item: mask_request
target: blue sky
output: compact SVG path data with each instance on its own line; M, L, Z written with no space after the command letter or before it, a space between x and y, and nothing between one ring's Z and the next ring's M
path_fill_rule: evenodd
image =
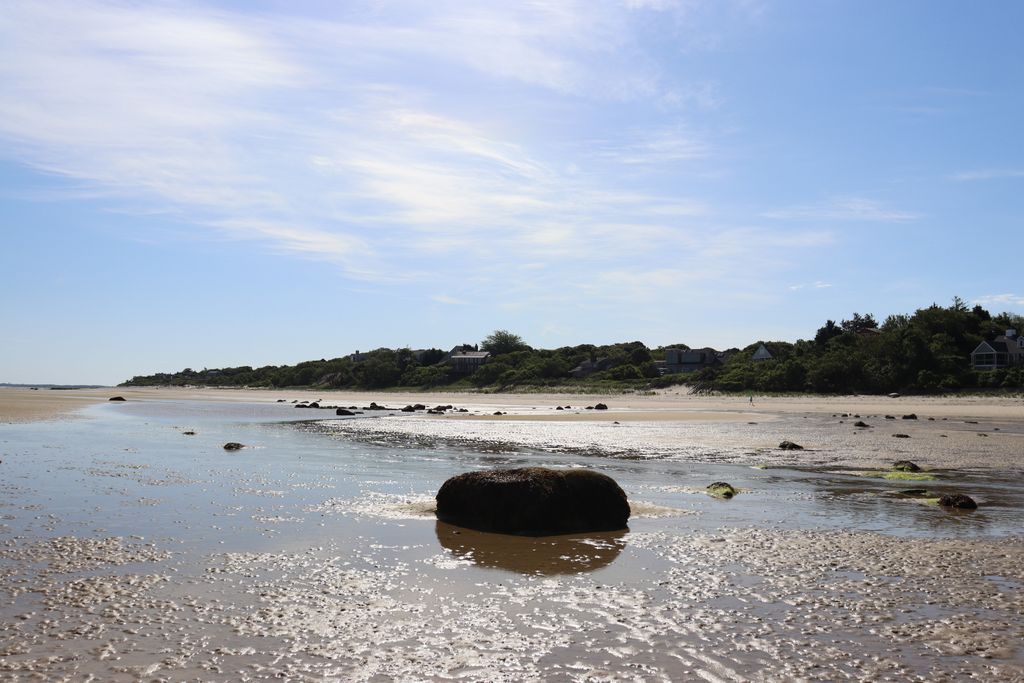
M879 318L960 297L995 311L1024 312L1022 209L1024 205L1024 6L1021 2L630 0L615 2L99 2L5 2L0 34L0 382L116 383L136 374L192 368L291 363L385 346L450 347L507 327L538 347L635 340L726 348L764 339L808 339L823 322L869 311Z

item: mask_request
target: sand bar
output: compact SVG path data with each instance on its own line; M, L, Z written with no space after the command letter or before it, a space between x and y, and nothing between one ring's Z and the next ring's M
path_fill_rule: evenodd
M295 390L110 387L96 389L64 390L0 388L0 422L17 422L52 419L69 415L82 408L118 395L130 400L170 400L246 402L306 401L319 400L331 405L367 405L372 401L392 407L421 403L430 406L441 404L462 405L511 413L503 419L575 421L751 421L781 415L814 415L849 414L902 416L909 413L938 418L961 419L1024 420L1024 397L903 397L894 399L877 396L820 396L764 397L755 395L753 405L748 396L694 396L681 387L650 394L604 394L502 393L498 394L427 392L420 393ZM608 411L585 410L600 401L610 406ZM572 406L573 410L555 411L556 406Z

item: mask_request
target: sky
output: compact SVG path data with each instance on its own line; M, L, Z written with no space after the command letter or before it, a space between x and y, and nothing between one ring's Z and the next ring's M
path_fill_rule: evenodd
M115 383L153 372L245 365L288 364L381 347L450 348L507 328L537 348L639 340L649 345L742 347L756 341L809 339L824 322L869 312L879 318L961 298L995 312L1024 312L1024 40L1024 2L819 0L648 0L536 2L403 1L45 2L6 0L0 16L0 382Z

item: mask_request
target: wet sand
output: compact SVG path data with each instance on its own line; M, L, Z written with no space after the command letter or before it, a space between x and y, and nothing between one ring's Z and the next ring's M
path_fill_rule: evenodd
M896 400L871 413L853 398L778 402L667 397L408 396L255 392L176 391L97 391L97 404L70 421L0 426L0 666L3 680L502 680L605 681L980 680L1024 681L1024 462L1024 424L1019 407L974 400ZM460 470L529 464L596 467L623 483L634 511L628 531L535 539L483 534L436 522L431 497L442 480ZM337 405L453 403L477 412L458 417L407 415L343 418L275 403L279 399L321 398ZM899 495L908 486L970 491L982 506L975 512L948 511ZM895 458L918 460L935 479L907 483L874 477ZM714 500L702 488L717 479L728 479L742 491L731 501ZM782 436L803 443L805 451L778 451ZM586 412L587 399L609 404L607 413ZM234 454L220 448L229 439L247 444ZM115 392L129 399L124 405L104 403ZM852 427L855 413L872 427Z

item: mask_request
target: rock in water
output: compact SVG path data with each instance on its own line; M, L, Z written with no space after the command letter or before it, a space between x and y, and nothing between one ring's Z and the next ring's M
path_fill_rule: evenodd
M545 535L592 531L608 531L626 528L630 510L625 493L611 477L595 471L583 469L558 470L534 467L471 472L458 475L447 480L436 495L438 518L449 523L486 531L525 535Z
M233 451L242 449L244 446L243 444L236 442L228 442L223 445L224 450Z
M121 402L126 400L124 397L120 396L109 397L108 401Z
M725 482L715 482L707 486L707 489L710 494L715 496L728 499L736 495L737 491L733 486Z
M977 503L970 497L964 494L957 493L955 494L944 494L939 500L939 505L943 507L950 507L960 509L977 509Z
M915 463L908 460L900 460L893 463L892 468L894 471L911 472L918 472L922 469Z

